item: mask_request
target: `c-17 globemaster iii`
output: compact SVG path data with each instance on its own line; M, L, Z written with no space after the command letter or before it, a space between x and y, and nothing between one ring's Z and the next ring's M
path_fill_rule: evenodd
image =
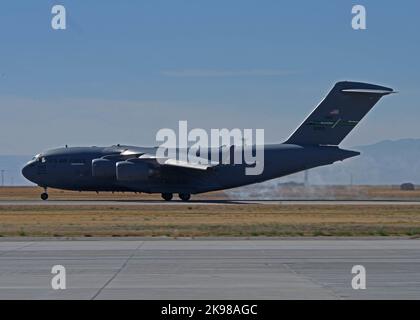
M259 175L246 175L245 170L246 164L225 163L212 161L205 165L168 158L163 160L156 157L157 147L141 147L118 145L107 147L68 147L50 150L37 155L23 167L22 174L28 179L46 190L40 197L44 200L48 200L47 187L69 190L84 191L95 191L160 193L165 200L170 201L176 192L181 200L188 201L191 195L206 192L238 187L284 176L312 168L329 164L359 155L359 152L342 149L338 146L351 131L383 96L394 93L393 89L371 84L356 82L338 82L324 99L288 139L283 143L263 146L264 158L264 170ZM252 152L260 146L244 146ZM223 153L221 149L216 152Z

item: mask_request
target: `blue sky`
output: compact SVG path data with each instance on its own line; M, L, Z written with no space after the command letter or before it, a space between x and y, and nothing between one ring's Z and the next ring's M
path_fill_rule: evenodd
M217 128L265 128L266 142L280 142L291 133L338 80L366 81L388 86L400 91L398 95L384 98L345 142L345 146L367 144L386 139L420 138L419 118L420 60L420 2L416 0L402 1L264 1L233 0L191 1L133 1L32 1L2 1L0 5L0 154L33 154L45 149L65 145L107 145L118 143L141 145L154 145L156 131L164 127L177 128L178 120L188 120L190 127ZM56 31L51 28L51 6L62 3L67 9L67 31ZM356 4L366 5L367 13L367 31L354 31L351 27L351 7Z

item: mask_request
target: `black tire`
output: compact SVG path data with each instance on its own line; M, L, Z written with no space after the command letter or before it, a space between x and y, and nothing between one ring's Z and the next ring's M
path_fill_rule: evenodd
M42 193L41 195L41 199L45 201L46 200L48 199L48 194L46 193Z
M171 193L162 193L161 195L164 200L167 201L171 201L173 197L173 194Z
M189 201L191 197L192 196L188 193L181 193L180 192L179 197L182 201Z

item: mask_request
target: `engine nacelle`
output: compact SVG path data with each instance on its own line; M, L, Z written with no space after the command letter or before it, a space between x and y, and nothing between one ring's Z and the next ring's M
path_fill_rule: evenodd
M94 177L111 178L115 177L116 173L116 170L115 161L111 161L106 159L93 159L92 162L92 176Z
M144 181L148 179L153 173L153 169L150 168L148 164L144 163L135 162L127 161L120 161L122 162L117 162L116 167L116 172L117 180L122 181Z

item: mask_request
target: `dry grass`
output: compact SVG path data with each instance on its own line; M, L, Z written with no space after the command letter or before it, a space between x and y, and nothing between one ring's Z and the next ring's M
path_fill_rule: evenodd
M397 235L420 236L420 206L388 206L302 205L236 205L185 205L167 206L163 205L109 206L0 206L0 236L168 236L172 237L227 236L380 236Z
M172 237L229 236L403 236L420 236L420 206L416 205L391 206L347 205L291 205L225 204L209 205L193 204L161 205L157 201L156 205L126 205L122 202L117 205L85 205L77 206L43 205L31 206L27 205L9 206L0 204L0 236L168 236ZM404 192L395 187L328 187L328 191L338 195L343 199L348 199L357 194L363 194L372 199L407 199L416 200L420 198L420 191ZM142 200L160 199L160 195L137 195L130 193L119 194L103 193L85 193L50 190L50 198L55 199L84 199L103 200L107 199ZM41 188L27 187L0 188L0 200L39 199ZM227 199L227 195L221 191L197 196L193 199ZM291 194L298 191L292 189ZM301 196L305 190L300 190Z

